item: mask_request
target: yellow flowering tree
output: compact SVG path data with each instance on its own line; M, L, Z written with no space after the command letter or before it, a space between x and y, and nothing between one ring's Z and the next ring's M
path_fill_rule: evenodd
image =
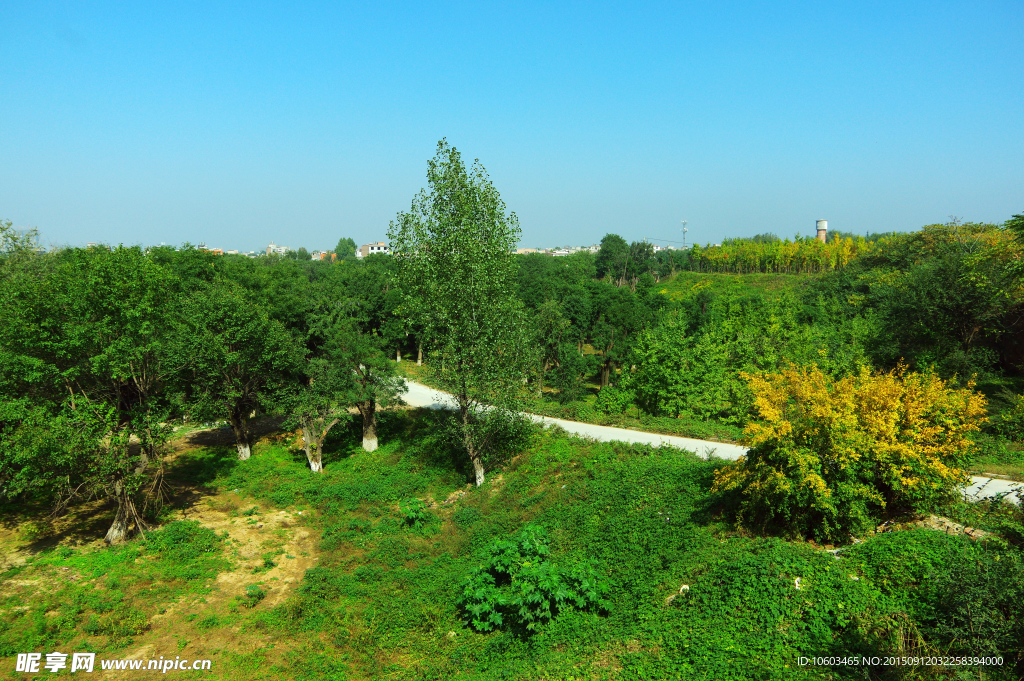
M745 457L715 473L714 491L739 493L739 520L751 528L779 530L824 541L836 541L868 530L883 510L917 509L948 497L968 479L964 469L974 445L968 435L985 421L985 397L974 390L973 380L964 389L953 389L935 374L908 372L903 365L889 373L872 373L866 368L836 381L814 366L791 366L779 373L743 374L752 391L759 419L745 428L745 442L751 449Z

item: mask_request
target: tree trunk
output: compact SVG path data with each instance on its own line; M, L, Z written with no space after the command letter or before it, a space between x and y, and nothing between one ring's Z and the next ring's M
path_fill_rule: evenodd
M472 460L475 476L475 483L477 487L481 486L485 480L485 474L482 460L478 457L473 457Z
M244 411L236 410L229 415L229 422L231 426L235 437L239 460L248 460L251 455L251 439L248 427L248 420L245 418Z
M313 429L305 425L302 427L303 437L303 448L306 454L312 472L319 473L323 472L322 458L320 444L313 434Z
M417 339L417 366L422 365L422 340Z
M402 359L401 352L401 348L396 349L396 361L401 363Z
M603 389L608 386L610 381L611 367L611 361L606 361L601 368L601 383L600 387Z
M474 469L475 479L475 483L477 487L481 486L485 480L485 473L482 460L475 448L470 433L469 422L469 406L468 401L460 400L460 413L462 418L463 430L463 440Z
M108 545L120 543L126 540L128 534L129 524L129 503L122 482L115 483L115 492L118 503L117 511L113 522L105 536L105 541Z
M365 451L370 452L375 451L378 447L376 416L376 405L375 400L371 399L360 403L357 405L362 417L363 429L363 435L362 446Z

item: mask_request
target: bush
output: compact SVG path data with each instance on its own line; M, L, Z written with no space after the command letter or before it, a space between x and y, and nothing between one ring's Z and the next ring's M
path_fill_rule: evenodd
M550 562L545 531L538 526L528 525L511 539L494 541L486 551L486 563L473 570L466 580L460 604L474 629L485 632L506 627L521 628L531 633L566 609L586 610L606 606L603 597L608 591L591 563L581 562L566 567Z
M243 600L243 605L248 608L252 608L266 597L266 593L264 589L257 585L248 585L245 590L245 594Z
M605 413L612 414L622 414L634 403L635 397L635 393L631 390L607 386L599 391L595 406L597 409Z
M1008 439L1017 442L1024 440L1024 396L1017 394L1010 394L1010 408L992 417L988 427L989 431Z
M405 524L416 527L428 521L430 515L425 509L425 505L423 501L417 498L411 498L399 501L399 507Z
M748 425L743 434L751 449L738 463L716 472L713 490L740 494L739 520L745 524L831 542L868 531L881 511L920 510L951 497L967 479L965 468L975 444L967 436L984 422L985 398L969 383L966 389L952 389L934 374L907 373L904 366L890 373L872 374L864 367L859 373L835 381L814 367L791 367L778 374L743 375L753 392L760 421Z

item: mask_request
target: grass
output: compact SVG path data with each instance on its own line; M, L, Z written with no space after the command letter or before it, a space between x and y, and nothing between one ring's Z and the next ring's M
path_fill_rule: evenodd
M948 513L999 535L986 545L925 530L877 536L836 557L811 544L750 536L728 522L729 501L708 493L714 472L726 462L703 460L685 451L589 441L550 430L538 431L528 449L507 462L492 462L484 487L467 486L471 472L459 455L436 437L436 412L409 410L381 414L378 451L362 452L357 424L340 427L324 449L325 473L314 476L287 434L262 441L249 461L237 463L231 448L211 446L183 451L174 462L180 470L207 471L207 496L180 509L198 520L172 523L125 547L52 548L4 574L0 640L7 652L93 649L127 654L149 644L159 654L212 658L211 678L360 679L814 679L865 678L863 669L799 667L799 655L956 652L960 633L940 630L951 578L1000 586L971 596L988 608L1012 615L1020 564L1021 512L983 504L948 509ZM529 525L544 528L555 566L591 565L608 590L604 609L565 607L534 633L510 627L478 632L459 605L466 580L496 545ZM1006 645L997 621L980 627L970 646ZM902 677L882 667L868 671L866 679L940 678L937 669ZM1016 678L1007 667L987 670L991 679ZM281 571L305 560L292 579ZM260 531L245 523L252 518L269 525ZM966 578L958 566L984 571ZM411 505L417 507L417 522L407 522Z

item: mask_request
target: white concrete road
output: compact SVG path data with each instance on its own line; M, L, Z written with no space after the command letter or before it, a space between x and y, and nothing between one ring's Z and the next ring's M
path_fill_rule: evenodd
M746 448L738 445L603 426L527 414L535 422L559 426L568 432L602 441L617 441L631 443L648 444L656 447L664 444L694 452L705 459L711 456L734 461L747 452ZM972 484L965 489L965 496L974 501L1005 494L1007 500L1020 504L1024 495L1024 484L1012 481L972 476ZM453 398L448 394L418 383L407 381L409 391L403 398L411 406L435 409L453 409L455 405Z

